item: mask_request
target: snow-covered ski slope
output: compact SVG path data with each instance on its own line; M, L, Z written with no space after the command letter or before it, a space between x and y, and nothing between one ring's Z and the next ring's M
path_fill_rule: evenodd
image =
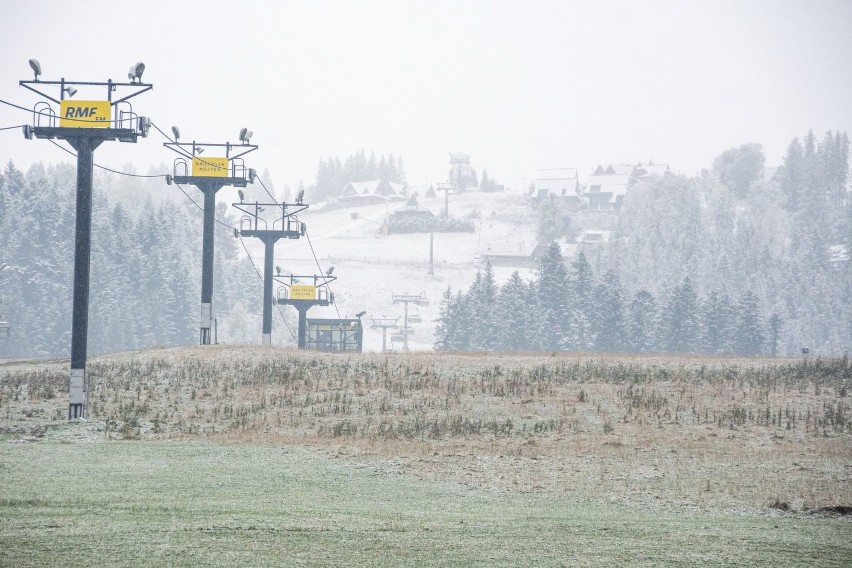
M311 250L311 243L323 273L333 265L336 281L331 284L337 306L315 307L308 313L311 318L349 317L366 310L364 348L368 351L382 350L382 334L380 329L370 329L371 317L399 317L402 325L403 306L392 302L392 294L421 294L429 300L429 306L410 307L409 314L418 314L423 322L413 325L408 347L413 350L427 350L432 348L441 295L450 287L454 291L467 288L484 264L481 260L483 254L529 254L536 245L535 215L526 198L518 194L470 192L449 197L450 216L471 219L477 229L471 233L434 233L434 276L429 274L430 235L426 233L382 235L381 226L387 216L405 207L404 201L348 207L316 205L299 216L307 224L309 239L277 241L274 262L286 274L311 275L320 273ZM523 278L531 277L531 269L522 267L498 266L494 268L498 283L502 283L517 269ZM441 216L444 206L444 195L434 198L419 198L419 207ZM246 239L246 244L259 269L263 261L263 245L256 239ZM388 330L388 348L401 349L401 342L391 343Z

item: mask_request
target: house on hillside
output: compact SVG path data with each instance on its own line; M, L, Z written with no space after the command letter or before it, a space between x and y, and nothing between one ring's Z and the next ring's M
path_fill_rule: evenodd
M620 209L622 201L627 192L632 170L632 165L630 170L625 172L624 165L616 165L612 164L606 168L599 165L587 181L587 186L584 194L588 200L590 210L615 210Z
M603 230L584 230L580 238L580 242L587 244L605 244L610 242L611 231Z
M629 175L632 174L635 167L633 164L627 164L611 163L607 166L599 165L598 166L593 173L593 175L620 175L625 174Z
M405 195L405 185L381 180L371 180L373 181L353 182L348 182L340 194L339 198L370 196L377 196L385 198L403 198Z
M536 245L532 251L528 251L527 243L522 242L514 245L506 243L496 243L487 247L486 252L481 254L480 259L482 263L488 262L493 266L523 268L535 268L539 266L539 259L547 250L549 243L543 242Z
M558 197L563 199L570 205L574 207L578 207L582 201L578 176L578 172L576 168L556 168L552 169L539 169L534 184L537 191L537 197L540 199L550 196Z
M670 175L672 173L668 164L657 164L650 162L644 165L640 162L633 168L632 175L638 179L640 179L656 175L663 176Z

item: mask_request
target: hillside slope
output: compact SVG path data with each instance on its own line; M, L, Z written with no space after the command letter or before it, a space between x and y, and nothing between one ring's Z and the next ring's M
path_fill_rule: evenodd
M403 306L392 304L392 294L421 294L429 300L429 305L411 310L422 318L422 323L414 325L409 345L412 350L426 350L432 347L440 297L449 288L455 290L468 288L481 266L480 256L490 251L528 254L535 246L535 216L526 199L518 194L469 192L450 196L450 216L474 220L476 231L471 233L434 233L434 275L429 275L430 234L426 233L382 235L381 226L387 215L406 206L402 201L356 207L324 207L323 203L299 216L307 224L310 240L278 241L275 252L275 263L285 273L312 275L320 272L312 253L317 255L323 273L332 265L337 279L331 286L336 298L336 306L312 308L308 317L354 317L355 312L366 311L364 346L366 351L381 351L382 330L370 330L370 317L403 316ZM443 196L420 200L420 208L440 215L445 205ZM276 315L273 333L276 344L292 343L292 337ZM264 246L257 239L245 239L255 264L262 267ZM497 267L495 271L499 283L505 280L516 269L525 277L532 275L529 268ZM390 345L390 331L388 347L401 348L400 342Z

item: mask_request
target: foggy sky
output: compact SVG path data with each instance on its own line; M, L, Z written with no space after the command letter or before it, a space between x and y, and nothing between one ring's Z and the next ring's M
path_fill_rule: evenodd
M582 179L597 163L655 160L670 163L674 170L693 175L726 148L754 141L763 144L769 166L780 163L789 140L813 128L819 138L827 129L852 131L852 33L852 2L476 2L472 1L376 2L42 2L0 1L0 98L30 108L38 99L17 84L33 77L26 60L40 59L44 80L124 81L131 63L146 62L143 81L154 83L154 90L133 100L136 113L149 116L165 131L173 124L180 126L184 140L236 142L239 128L249 126L260 149L248 157L247 166L269 170L277 186L313 180L319 156L336 155L342 158L360 148L403 156L410 184L445 179L448 151L471 152L473 164L516 190L540 168L579 167ZM140 171L174 158L154 132L136 145L109 142L96 151L95 162L115 168L131 161ZM73 159L44 140L25 140L19 131L0 131L0 158L25 168L33 161L56 163ZM0 127L30 122L29 114L0 104Z

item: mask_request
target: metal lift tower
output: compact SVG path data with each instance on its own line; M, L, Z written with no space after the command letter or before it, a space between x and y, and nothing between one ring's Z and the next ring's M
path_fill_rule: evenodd
M419 306L425 306L429 304L428 300L423 295L393 294L392 297L394 304L404 303L404 322L402 330L403 340L403 350L408 351L409 349L408 345L409 325L408 304L413 303Z
M275 280L280 284L277 294L277 304L282 305L291 305L296 308L299 314L297 344L299 349L306 349L307 310L315 306L327 306L334 303L334 294L329 291L328 284L337 279L331 275L332 267L325 276L312 275L308 276L291 275L287 276L276 276ZM307 284L301 283L312 280L313 284Z
M33 124L23 126L25 138L55 139L67 141L77 152L77 175L74 274L70 375L68 420L87 417L87 385L86 370L91 238L93 159L94 150L103 142L117 140L121 142L135 143L140 135L146 137L150 127L149 118L137 116L128 100L151 89L153 85L140 82L146 66L141 62L132 66L128 75L129 83L105 82L49 81L38 80L42 73L39 61L32 59L28 61L34 73L34 81L20 81L20 85L38 94L59 107L59 115L50 103L41 100L33 108ZM77 86L94 93L104 88L106 94L95 100L71 100L78 91ZM58 100L41 89L58 90ZM115 99L119 88L130 94Z
M200 328L200 345L207 345L211 343L211 330L213 322L212 300L213 292L214 231L215 215L215 193L224 186L245 187L249 183L254 183L256 176L255 170L245 167L242 156L257 149L256 145L250 144L251 132L244 128L239 132L240 144L218 143L179 142L180 133L176 126L171 128L176 140L163 145L182 156L174 161L173 174L166 176L167 184L184 184L195 185L204 194L203 221L203 235ZM224 156L215 157L207 156L201 159L200 155L206 148L224 148ZM188 169L187 159L191 160L191 173Z
M271 346L272 311L273 299L272 293L274 252L275 243L281 238L298 239L306 234L306 225L291 217L310 207L299 203L294 204L278 203L246 203L242 201L231 205L244 213L240 221L239 235L257 238L263 242L265 247L263 280L264 286L262 344L266 346ZM268 209L276 211L275 218L271 223L271 228L262 214Z
M382 353L386 352L386 341L387 329L390 328L396 327L400 317L390 317L384 316L380 318L371 317L372 323L371 327L374 329L381 328L383 333Z

